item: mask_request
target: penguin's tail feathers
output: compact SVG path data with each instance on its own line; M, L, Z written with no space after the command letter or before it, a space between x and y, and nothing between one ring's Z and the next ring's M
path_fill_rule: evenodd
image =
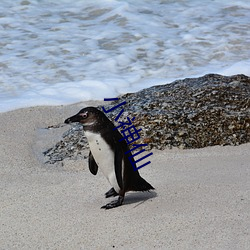
M139 177L134 184L131 191L145 191L154 190L154 187L152 186L145 180L140 176Z

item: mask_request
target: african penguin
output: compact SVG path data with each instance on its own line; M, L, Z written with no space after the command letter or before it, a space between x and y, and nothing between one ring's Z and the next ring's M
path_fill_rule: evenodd
M154 188L140 176L138 170L135 171L129 159L131 157L131 152L126 154L124 153L130 150L125 140L118 141L123 138L118 130L113 130L115 127L113 123L109 120L103 112L94 107L86 107L73 116L65 120L67 124L75 122L81 123L89 144L90 149L89 158L89 169L92 174L96 175L99 167L112 187L109 191L105 193L106 198L119 195L118 199L101 207L107 209L113 208L122 205L126 191L147 191Z

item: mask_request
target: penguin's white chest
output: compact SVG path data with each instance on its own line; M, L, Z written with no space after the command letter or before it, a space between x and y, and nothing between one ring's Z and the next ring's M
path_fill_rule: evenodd
M116 190L114 191L119 192L120 189L117 181L115 171L114 152L102 137L100 134L94 133L87 131L86 130L85 134L87 138L90 148L91 151L96 163L110 183L112 187Z

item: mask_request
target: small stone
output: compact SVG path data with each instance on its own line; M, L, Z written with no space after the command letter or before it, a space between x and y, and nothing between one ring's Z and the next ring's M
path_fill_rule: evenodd
M149 143L153 142L153 139L151 138L144 138L143 141L143 143Z
M182 130L180 132L179 130L179 134L178 132L179 136L183 136L188 133L185 132L187 131Z

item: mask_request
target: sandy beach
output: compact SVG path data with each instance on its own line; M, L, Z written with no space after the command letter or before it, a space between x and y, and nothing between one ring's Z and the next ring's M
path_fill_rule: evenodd
M0 249L118 249L250 249L250 143L237 146L220 146L191 150L182 150L176 149L160 151L152 150L153 154L150 158L151 164L141 169L140 173L147 181L155 187L155 192L146 193L127 193L123 206L108 211L99 208L108 202L103 195L110 187L107 181L100 171L95 177L88 170L87 159L79 161L66 160L61 164L54 165L43 164L42 152L55 144L69 127L47 130L46 127L60 123L86 106L92 105L96 107L97 103L86 102L68 106L27 108L0 114L1 139L0 150Z

